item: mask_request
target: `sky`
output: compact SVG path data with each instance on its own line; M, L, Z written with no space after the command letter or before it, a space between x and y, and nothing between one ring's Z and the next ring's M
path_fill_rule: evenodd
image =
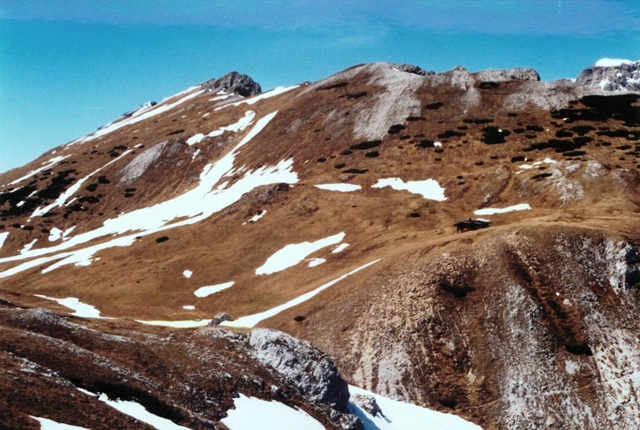
M461 65L473 72L488 68L533 67L545 81L575 77L584 69L604 57L640 60L640 0L283 0L0 0L0 173L24 165L49 150L87 134L148 101L157 101L197 84L233 71L248 74L266 90L279 86L318 80L356 64L379 61L413 64L439 73Z

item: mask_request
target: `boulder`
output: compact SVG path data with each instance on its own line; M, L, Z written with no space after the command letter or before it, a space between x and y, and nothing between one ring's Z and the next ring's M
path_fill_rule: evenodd
M259 362L274 369L288 384L299 389L309 401L318 404L324 404L342 412L346 412L349 399L348 385L339 374L335 364L327 355L312 347L309 343L301 341L285 333L269 329L255 329L250 334L249 343L252 348L252 356Z

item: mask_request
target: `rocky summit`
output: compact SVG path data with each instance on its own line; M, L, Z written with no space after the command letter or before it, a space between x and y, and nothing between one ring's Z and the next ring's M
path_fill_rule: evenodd
M0 427L28 429L57 423L86 428L257 428L272 419L284 428L379 429L568 429L635 428L640 416L640 185L640 96L635 85L639 63L603 59L572 80L545 82L532 69L430 72L418 66L378 63L357 65L316 82L263 91L249 76L234 73L197 85L157 103L147 103L93 132L49 151L30 163L0 176Z

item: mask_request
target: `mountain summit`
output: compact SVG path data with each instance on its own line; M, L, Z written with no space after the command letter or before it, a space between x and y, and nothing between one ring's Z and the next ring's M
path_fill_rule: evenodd
M576 80L577 84L585 86L589 88L599 88L605 91L619 92L623 91L640 92L640 61L635 62L627 60L613 59L605 58L600 60L593 66L583 70Z
M195 86L155 104L147 104L88 135L51 150L25 166L0 175L0 422L8 428L36 428L45 420L88 428L135 428L151 414L170 427L246 429L274 419L284 428L384 429L441 428L634 428L640 415L640 297L640 95L629 89L620 93L598 83L637 64L596 65L575 81L542 82L531 68L471 72L461 67L441 73L389 62L356 65L317 82L276 88L264 93L250 77L234 73Z

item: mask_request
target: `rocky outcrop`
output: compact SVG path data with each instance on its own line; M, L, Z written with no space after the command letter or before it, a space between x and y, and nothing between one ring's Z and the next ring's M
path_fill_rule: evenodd
M540 81L540 76L536 71L530 68L511 68L507 69L500 69L496 70L490 69L485 70L475 73L475 77L480 82L497 82L520 81Z
M220 78L210 80L202 84L202 87L208 89L212 92L216 92L223 91L237 94L244 97L253 96L262 92L260 85L253 80L252 78L245 74L240 74L234 71Z
M582 71L576 80L576 83L585 87L593 89L600 89L604 91L613 91L618 92L625 91L640 92L640 61L636 62L632 62L624 60L601 60L594 65Z
M318 404L324 404L340 411L346 411L349 399L348 384L341 378L333 361L325 354L313 348L310 344L278 331L267 329L256 329L251 332L249 343L253 350L253 357L262 364L272 368L291 385L296 387L312 402Z
M435 74L435 72L433 71L427 71L419 67L419 66L407 64L398 64L400 65L395 65L394 67L401 71L418 75L423 76L430 76Z

